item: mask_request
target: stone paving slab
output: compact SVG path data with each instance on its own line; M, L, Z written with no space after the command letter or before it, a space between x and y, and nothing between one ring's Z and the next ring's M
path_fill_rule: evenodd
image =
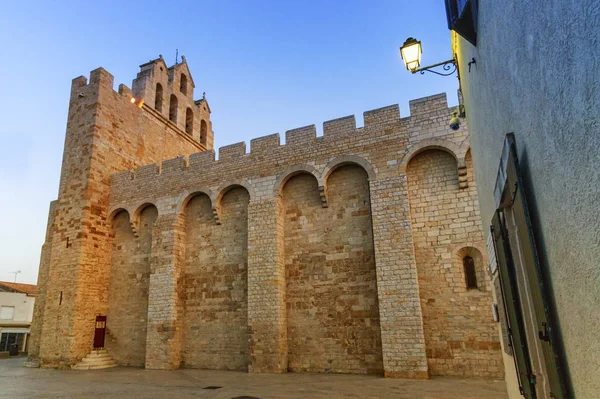
M120 367L111 369L88 371L39 369L23 368L24 358L0 360L0 398L159 398L178 399L197 398L230 399L244 396L264 399L287 398L316 398L320 399L349 398L452 399L494 399L507 398L504 381L493 380L440 377L427 380L386 379L374 376L329 374L250 374L232 371L188 370L167 371ZM219 386L219 389L202 389L209 386Z

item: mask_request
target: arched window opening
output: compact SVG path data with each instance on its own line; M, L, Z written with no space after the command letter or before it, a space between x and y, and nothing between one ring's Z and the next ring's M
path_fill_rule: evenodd
M174 123L177 124L178 103L178 99L177 98L173 93L170 98L169 116L169 120Z
M474 259L470 256L465 256L463 259L463 264L465 277L466 287L468 289L478 289L477 283L477 279Z
M191 135L192 134L193 126L193 111L188 107L186 111L186 116L185 131L189 134Z
M187 77L183 74L181 74L180 83L180 92L185 95L187 95Z
M200 139L201 144L206 145L207 141L207 124L205 120L201 120Z
M155 97L155 109L160 112L162 112L163 96L163 89L161 84L157 82L156 86Z

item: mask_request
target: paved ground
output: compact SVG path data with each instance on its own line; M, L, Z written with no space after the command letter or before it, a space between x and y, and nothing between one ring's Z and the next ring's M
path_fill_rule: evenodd
M172 399L203 398L226 399L250 397L263 399L272 398L390 398L423 399L507 399L504 381L439 377L424 381L391 379L372 376L309 374L260 375L226 371L190 370L162 371L131 368L118 368L90 371L31 369L22 367L25 358L0 359L0 398L163 398ZM220 390L202 389L208 386L221 386Z

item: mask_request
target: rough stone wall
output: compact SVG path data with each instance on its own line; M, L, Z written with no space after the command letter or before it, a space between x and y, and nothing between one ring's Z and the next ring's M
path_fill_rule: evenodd
M247 370L248 366L247 270L248 212L249 195L243 187L230 189L223 197L221 203L220 225L215 224L210 199L207 195L194 196L188 203L185 210L185 237L184 312L184 345L182 355L182 360L185 367L220 369Z
M44 304L44 314L54 316L41 319L40 359L43 366L69 366L90 352L94 331L95 315L107 313L107 289L110 276L110 227L107 223L109 196L109 176L113 173L179 155L183 155L198 151L202 148L183 133L166 125L150 111L130 103L131 91L121 84L119 94L113 90L113 77L101 68L91 72L89 85L83 76L73 80L60 185L51 240L46 241L50 246L50 261L46 286L48 287Z
M84 218L85 212L81 203L85 195L85 184L91 160L82 154L89 154L92 140L89 136L94 124L94 114L90 110L97 100L99 89L97 85L98 75L94 74L95 87L86 90L84 97L78 98L78 89L86 84L86 80L82 77L73 80L70 99L67 129L63 157L58 199L55 206L54 222L51 235L45 244L50 246L50 252L44 304L44 315L39 322L43 322L39 339L32 337L33 344L39 341L41 365L58 366L68 364L71 356L72 343L82 332L70 332L76 313L77 284L72 284L79 279L79 262L81 249L80 235L83 229L81 222ZM33 319L33 336L38 329L35 325L39 320Z
M112 224L114 237L112 241L111 274L108 290L108 308L107 317L106 348L120 365L137 366L144 366L145 360L149 279L153 224L157 217L157 210L155 206L149 205L142 210L139 217L139 226L135 237L127 211L121 211L116 215Z
M405 173L409 161L414 154L428 148L443 148L456 156L457 192L471 197L465 157L468 147L465 123L458 131L452 131L446 126L452 110L447 107L444 94L411 102L411 117L400 119L397 105L364 112L365 127L356 129L353 116L324 122L324 137L316 137L316 127L308 126L286 132L286 144L281 146L278 133L251 140L249 154L244 143L237 143L220 149L218 162L212 150L114 175L111 180L111 208L137 209L140 203L154 200L165 220L171 220L171 228L166 223L161 237L169 237L168 251L157 251L157 264L165 265L151 279L149 319L161 320L156 328L149 328L146 368L177 367L180 356L176 350L185 340L178 338L178 309L183 308L178 298L181 288L178 280L183 266L178 263L179 252L177 215L185 199L194 192L203 192L209 195L216 224L220 214L219 198L229 185L236 184L246 187L250 195L248 218L248 284L249 370L253 372L285 372L293 361L288 359L289 347L286 296L284 221L285 206L281 190L288 179L298 173L313 174L322 206L327 208L329 199L328 176L341 165L351 164L362 167L368 175L372 212L373 238L375 250L377 287L384 375L391 377L425 378L429 375L410 217L410 204ZM160 342L167 342L170 350L163 349ZM480 310L489 316L489 309Z
M492 305L491 286L488 273L482 272L484 259L481 252L485 253L478 207L475 201L475 187L472 183L468 189L460 191L458 187L457 163L452 154L436 149L420 153L410 160L407 170L413 236L420 291L427 356L430 374L437 375L477 376L502 378L504 372L501 354L497 323L493 321L490 310ZM464 248L469 248L479 255L474 257L479 270L476 289L467 289L462 260L456 256ZM471 176L474 172L468 155L467 169Z
M33 320L36 320L31 325L30 339L28 345L28 358L35 362L39 360L40 344L43 321L44 316L45 302L47 295L47 288L48 276L50 265L50 260L52 245L52 239L54 226L54 222L57 200L50 203L46 232L45 241L42 247L40 263L38 275L37 290L36 300L34 306Z
M423 331L423 325L411 227L406 175L393 177L370 182L370 187L376 262L377 280L385 376L396 378L428 378L428 372Z
M367 173L357 165L339 167L328 179L328 208L322 207L316 178L312 175L303 174L290 178L283 190L285 222L286 299L288 327L288 370L293 371L359 373L383 373L379 316Z
M269 199L256 199L250 202L249 206L248 221L248 322L250 338L249 345L250 357L249 372L274 372L279 373L286 372L288 368L287 333L286 305L285 300L285 274L283 229L283 208L280 197Z
M155 369L167 369L178 368L181 364L181 352L183 344L183 319L184 313L183 270L185 251L185 222L182 214L161 214L159 208L159 215L154 225L152 247L150 285L148 303L148 321L146 345L146 360L145 367Z
M90 352L95 315L108 313L111 261L109 216L122 208L130 214L133 234L142 234L142 209L148 204L156 205L157 215L152 228L151 245L131 258L136 262L149 256L149 272L145 361L147 368L214 367L245 369L254 372L284 372L288 370L379 372L391 377L425 378L429 375L412 229L406 171L411 156L425 148L444 148L458 159L456 196L474 200L465 159L469 139L465 124L456 133L446 126L451 113L442 94L411 102L411 117L401 119L397 105L364 112L365 127L356 128L354 115L325 122L321 138L313 125L287 131L284 146L277 134L251 140L249 154L243 142L220 148L217 162L214 150L189 154L204 148L146 104L141 109L128 102L132 92L122 85L118 94L112 90L112 77L102 69L95 71L88 86L84 78L74 80L61 186L54 227L42 339L41 359L44 365L68 365ZM295 174L311 174L311 191L301 189L292 198L310 194L308 206L301 201L293 221L286 195L303 177ZM56 300L63 289L67 299L60 309ZM195 220L186 218L186 209L199 216ZM325 242L315 238L319 231L324 232ZM311 296L301 287L311 287L316 294ZM299 338L313 333L312 343ZM248 208L245 230L243 204ZM470 245L467 238L456 245ZM314 329L305 328L318 319ZM302 309L310 298L310 309ZM240 200L243 189L248 199ZM136 284L131 274L128 284ZM490 310L475 309L488 315ZM477 330L472 324L464 329Z

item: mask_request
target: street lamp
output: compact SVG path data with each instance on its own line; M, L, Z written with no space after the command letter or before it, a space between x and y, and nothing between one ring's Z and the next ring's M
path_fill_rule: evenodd
M422 51L421 42L411 37L409 37L404 43L400 49L401 55L407 69L413 73L419 68L420 64Z
M454 58L443 62L420 68L422 49L421 42L416 40L415 38L409 37L400 48L400 52L407 69L413 74L419 72L423 75L426 71L443 76L448 76L454 73L457 69L456 61ZM445 72L439 72L432 70L432 68L439 67L440 65Z

